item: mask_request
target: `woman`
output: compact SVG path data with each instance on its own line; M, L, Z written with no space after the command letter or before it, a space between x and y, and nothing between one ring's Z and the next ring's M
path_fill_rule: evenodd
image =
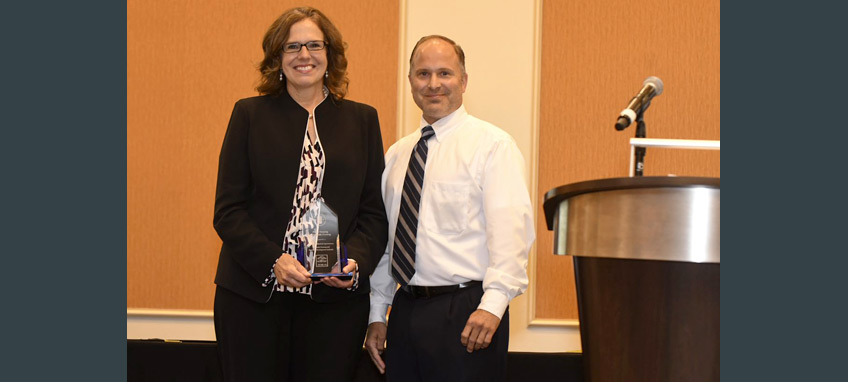
M345 45L339 32L324 14L314 8L302 7L286 11L271 25L263 40L264 59L259 66L261 77L257 90L260 96L239 100L234 107L220 155L214 219L214 226L223 242L217 270L214 318L219 351L225 378L232 381L297 381L352 380L361 351L368 320L369 300L368 278L386 246L387 222L379 186L384 166L382 140L375 108L344 99L347 89ZM314 243L307 242L305 214L320 199L338 214L339 237L350 261L341 271L355 274L348 280L330 276L314 282L310 279Z

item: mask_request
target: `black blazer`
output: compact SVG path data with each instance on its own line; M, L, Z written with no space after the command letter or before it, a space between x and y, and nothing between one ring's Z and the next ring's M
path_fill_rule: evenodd
M261 96L242 99L235 104L220 153L213 225L223 242L215 280L216 284L257 302L267 302L271 295L272 285L264 288L260 285L269 276L275 261L281 254L284 235L291 213L308 113L285 92L279 96ZM359 264L359 288L353 292L317 284L313 285L313 299L317 301L336 301L353 293L361 294L370 292L369 278L386 247L388 226L381 194L381 176L385 165L381 134L376 110L370 106L347 100L337 100L329 95L315 110L316 128L325 153L325 170L322 192L324 199L339 215L340 240L348 246L348 256Z

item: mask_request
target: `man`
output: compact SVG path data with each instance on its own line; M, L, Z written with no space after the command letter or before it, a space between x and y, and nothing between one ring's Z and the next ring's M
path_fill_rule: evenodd
M535 237L530 200L525 184L524 160L512 137L493 125L467 114L461 101L467 84L464 53L459 45L446 37L433 35L420 39L411 54L409 79L415 102L422 111L421 129L401 139L388 150L382 181L383 196L389 219L389 242L385 253L371 278L371 308L366 347L374 363L389 381L440 381L501 380L505 377L509 323L508 302L526 290L528 282L526 271L528 251ZM389 326L386 317L388 305L392 306Z

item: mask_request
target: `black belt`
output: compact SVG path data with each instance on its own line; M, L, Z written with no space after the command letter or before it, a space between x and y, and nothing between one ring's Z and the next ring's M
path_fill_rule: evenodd
M403 290L415 298L429 298L444 294L451 293L464 288L480 285L482 281L472 281L454 285L440 286L425 286L407 285L401 288Z

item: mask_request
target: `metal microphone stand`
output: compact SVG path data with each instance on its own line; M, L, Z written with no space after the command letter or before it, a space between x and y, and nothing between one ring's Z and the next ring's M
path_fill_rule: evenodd
M645 110L650 106L650 100L640 109L636 116L637 129L636 129L635 138L646 138L646 126L643 118ZM634 176L642 176L644 167L644 159L646 152L646 147L636 147L634 152L635 160Z

